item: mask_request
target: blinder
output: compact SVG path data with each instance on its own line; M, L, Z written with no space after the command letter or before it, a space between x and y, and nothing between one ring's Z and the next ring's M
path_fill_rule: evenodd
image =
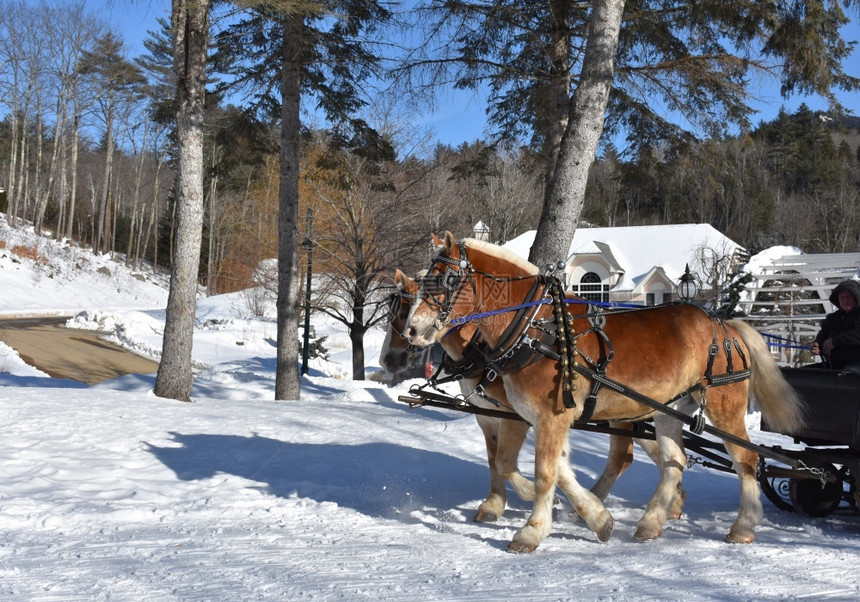
M420 283L421 296L442 310L438 320L443 323L450 313L463 286L465 280L469 280L469 276L473 269L467 258L465 244L459 243L460 259L453 259L441 253L435 257L431 266L431 270L439 264L445 265L444 273L428 272Z
M393 328L402 338L406 338L404 332L406 320L412 304L417 299L417 295L403 291L398 291L389 295L387 303L388 321ZM396 328L394 324L396 320L400 320L400 327Z

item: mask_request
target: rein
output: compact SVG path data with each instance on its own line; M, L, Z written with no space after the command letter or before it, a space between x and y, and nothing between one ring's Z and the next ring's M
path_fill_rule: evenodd
M450 320L449 324L453 326L461 326L467 323L498 315L512 311L516 311L524 308L553 303L552 299L546 298L537 300L522 304L490 311L464 316ZM569 305L576 304L594 306L600 308L621 308L631 310L639 310L648 309L640 305L620 303L613 303L589 301L582 299L576 299L564 298L562 302ZM596 311L584 314L580 314L579 317L588 317L600 315L601 311ZM486 274L476 270L475 273ZM528 276L537 278L540 276ZM497 278L496 281L502 281Z

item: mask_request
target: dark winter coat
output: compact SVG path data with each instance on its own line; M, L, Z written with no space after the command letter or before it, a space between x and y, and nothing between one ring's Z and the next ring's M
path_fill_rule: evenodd
M826 339L833 338L833 349L829 358L831 367L837 369L844 368L847 364L860 363L860 282L852 280L847 280L840 283L832 292L829 299L835 306L839 308L838 295L844 291L850 292L855 298L856 302L855 308L851 312L846 312L840 308L835 312L827 315L821 324L821 330L815 339L821 347Z

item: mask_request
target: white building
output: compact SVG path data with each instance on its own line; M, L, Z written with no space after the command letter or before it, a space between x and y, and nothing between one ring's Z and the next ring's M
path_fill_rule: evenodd
M701 293L700 298L706 300L712 298L714 290L725 284L736 267L745 261L748 255L742 247L708 224L669 225L604 228L578 228L564 263L565 280L567 288L589 300L654 305L678 299L677 286L688 265ZM536 231L529 231L506 243L505 247L527 259Z

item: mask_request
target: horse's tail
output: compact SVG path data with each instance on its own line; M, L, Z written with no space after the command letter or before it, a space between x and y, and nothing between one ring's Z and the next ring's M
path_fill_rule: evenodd
M752 394L755 398L762 413L770 428L785 434L796 432L802 427L805 421L806 405L794 388L787 382L771 354L762 336L748 324L740 320L731 320L726 322L738 332L748 349L750 357L750 384Z

